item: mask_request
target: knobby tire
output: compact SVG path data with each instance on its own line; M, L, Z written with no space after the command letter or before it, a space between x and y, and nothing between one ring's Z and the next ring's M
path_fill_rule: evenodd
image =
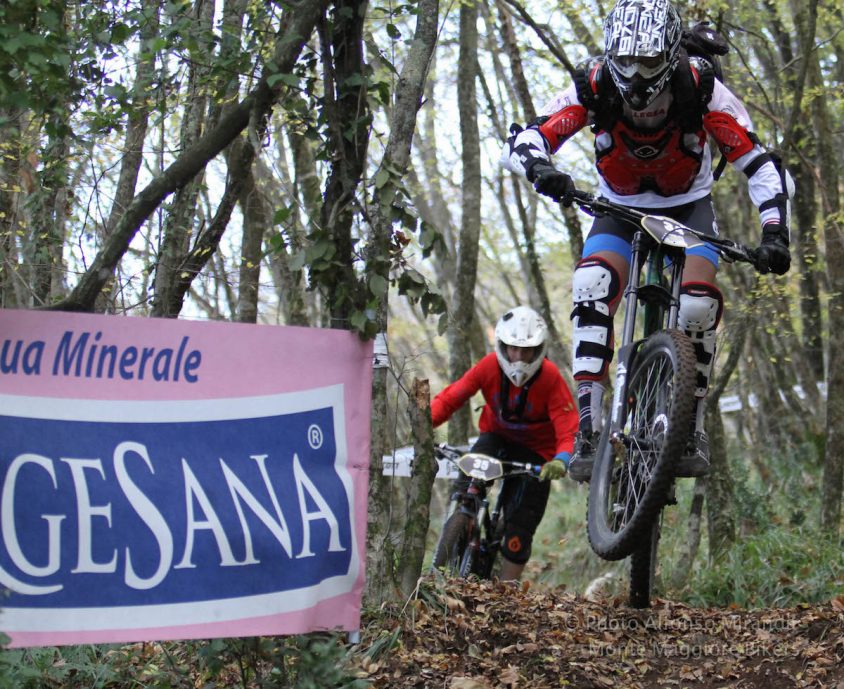
M629 588L629 603L631 607L641 609L650 607L651 600L653 595L658 556L658 547L660 536L661 519L656 519L639 546L631 555Z
M695 402L696 359L693 347L687 336L678 330L663 330L650 335L636 354L621 392L623 441L613 446L606 426L598 446L590 486L587 515L588 536L591 547L600 557L609 560L622 560L641 547L663 506L674 476L673 467L682 455L690 433Z
M457 510L447 519L434 555L432 566L436 568L443 568L448 576L465 576L464 571L473 564L473 550L468 548L474 525L474 521L471 516Z

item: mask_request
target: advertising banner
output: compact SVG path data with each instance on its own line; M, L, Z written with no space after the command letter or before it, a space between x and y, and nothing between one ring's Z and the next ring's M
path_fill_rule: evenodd
M0 311L0 629L18 646L301 633L314 630L358 628L364 571L372 347L347 331L23 311Z

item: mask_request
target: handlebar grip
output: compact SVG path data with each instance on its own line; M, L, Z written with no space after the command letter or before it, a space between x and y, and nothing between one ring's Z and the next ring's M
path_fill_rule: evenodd
M594 202L594 197L591 193L576 189L572 192L571 196L574 201L580 203L584 203L588 204Z

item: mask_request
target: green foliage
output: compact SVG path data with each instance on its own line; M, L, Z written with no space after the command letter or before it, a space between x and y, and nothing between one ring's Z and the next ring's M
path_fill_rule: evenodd
M719 606L734 604L744 608L775 607L789 607L803 603L813 603L827 601L840 594L844 585L844 564L841 557L841 544L823 535L816 529L806 526L774 525L764 531L740 538L717 564L698 570L689 587L688 601L696 605Z
M828 600L844 591L844 560L841 555L841 543L820 531L820 468L815 460L816 450L810 438L802 445L781 449L780 453L766 457L768 475L763 479L748 468L741 455L733 461L736 513L739 530L736 540L717 562L699 564L684 593L686 600L695 605L720 605L735 604L741 607L783 607Z
M53 0L8 0L0 6L0 109L25 109L47 101L54 107L58 107L62 95L67 93L71 87L67 74L72 60L71 46L64 26L64 3Z
M37 689L47 686L102 688L120 686L121 671L114 664L111 646L87 646L49 647L41 647L26 649L14 649L0 651L0 689Z
M118 127L131 103L127 86L119 81L123 77L107 67L107 62L123 51L147 18L148 9L129 9L120 15L107 5L91 3L82 4L59 2L55 0L8 0L0 5L0 111L31 110L35 118L45 120L46 133L59 138L70 133L66 123L68 113L83 107L90 130L104 133ZM58 131L48 131L56 122L61 124Z
M345 645L341 634L327 633L284 637L265 637L107 646L70 646L55 648L8 649L0 651L0 689L38 689L45 686L60 686L66 689L114 689L131 686L170 689L196 687L248 687L300 689L362 689L368 684L355 677L350 664L353 650Z
M820 468L815 447L810 443L766 455L765 480L745 461L746 448L734 446L731 467L735 497L734 512L739 531L735 542L715 564L708 561L707 522L704 513L701 546L687 579L678 587L673 584L688 537L687 521L692 499L693 481L680 481L677 485L677 503L664 510L658 574L658 595L673 600L680 600L696 606L785 607L830 600L844 591L844 561L841 543L820 532ZM564 480L553 486L546 514L536 536L527 576L545 586L564 586L570 591L582 594L592 580L609 572L615 576L613 592L623 597L627 592L629 561L611 563L598 559L588 547L585 522L586 489Z

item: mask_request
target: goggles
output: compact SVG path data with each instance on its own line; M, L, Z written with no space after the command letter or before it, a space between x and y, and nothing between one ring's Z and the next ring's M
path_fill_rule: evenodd
M630 79L637 75L648 80L661 74L664 70L667 64L664 53L653 56L611 56L613 66L618 73L625 79Z

